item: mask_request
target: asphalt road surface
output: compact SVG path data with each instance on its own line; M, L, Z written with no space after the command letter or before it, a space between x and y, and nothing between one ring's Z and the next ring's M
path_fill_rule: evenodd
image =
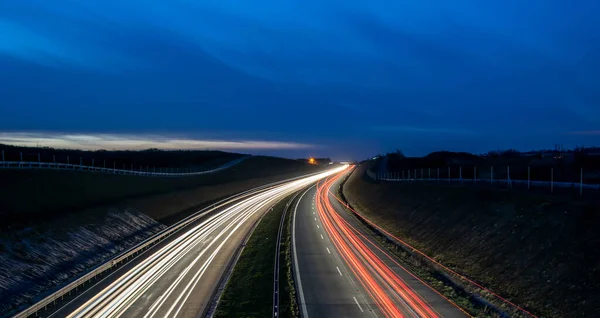
M464 317L468 315L402 267L372 236L355 218L351 216L333 196L339 185L339 178L345 171L306 191L296 205L294 218L292 239L293 243L295 272L302 318L313 317Z
M344 167L268 188L246 196L182 230L166 243L146 253L124 268L68 304L52 315L54 317L196 317L206 312L227 266L231 261L245 238L259 218L279 200L325 177L343 169Z

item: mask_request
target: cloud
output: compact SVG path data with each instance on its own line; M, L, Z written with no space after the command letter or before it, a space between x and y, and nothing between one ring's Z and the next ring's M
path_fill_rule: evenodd
M403 132L410 133L433 134L444 134L467 135L473 135L477 134L477 132L465 129L457 128L450 128L428 127L423 127L401 126L375 126L372 130L383 132Z
M282 150L315 148L315 145L291 142L259 140L242 140L192 139L155 135L130 135L108 134L75 134L59 133L3 132L0 136L0 143L23 146L37 146L59 148L94 150L104 149L115 150L140 150L154 148L168 150L186 149L195 150L225 150L229 151L252 150Z

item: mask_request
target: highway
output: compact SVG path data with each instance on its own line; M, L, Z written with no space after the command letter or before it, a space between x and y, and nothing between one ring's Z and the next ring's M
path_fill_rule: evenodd
M385 250L359 222L347 212L333 195L338 187L340 179L346 172L340 172L306 191L297 203L294 213L292 239L295 273L302 317L469 317L466 313L405 269L391 256Z
M325 172L256 191L237 200L180 231L169 241L146 253L119 272L87 291L79 297L54 313L52 317L197 317L204 314L211 308L213 298L225 272L245 238L262 215L279 200L347 167L340 167Z

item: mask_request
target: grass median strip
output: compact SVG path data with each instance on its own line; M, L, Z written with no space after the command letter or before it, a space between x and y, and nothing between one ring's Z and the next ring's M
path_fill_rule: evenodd
M216 310L215 317L268 317L272 315L273 297L273 274L276 242L280 223L286 204L291 197L288 197L275 205L260 221L247 243L234 269ZM295 311L288 309L291 302L287 294L290 290L288 286L282 286L281 291L285 293L280 297L282 317L292 317L289 313ZM281 275L287 277L288 268L281 268ZM288 260L281 262L282 266L289 266ZM289 235L289 231L284 233L284 243ZM280 253L286 253L285 242ZM287 282L287 278L281 280ZM286 219L286 229L288 223ZM288 212L288 216L292 214Z

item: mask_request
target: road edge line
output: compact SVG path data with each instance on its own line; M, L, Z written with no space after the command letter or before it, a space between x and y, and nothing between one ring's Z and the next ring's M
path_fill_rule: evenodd
M316 186L316 184L304 191L296 203L293 214L292 227L292 248L293 252L292 254L294 261L293 263L294 275L298 290L299 299L299 303L301 308L301 317L308 318L308 314L301 281L299 270L297 253L296 248L296 221L297 209L304 195L309 192L312 188Z

